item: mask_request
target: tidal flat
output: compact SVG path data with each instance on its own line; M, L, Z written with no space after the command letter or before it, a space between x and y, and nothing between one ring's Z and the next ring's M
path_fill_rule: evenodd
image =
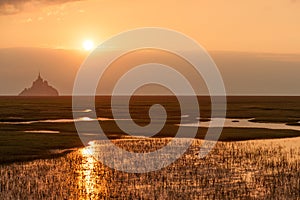
M73 119L72 110L72 97L68 96L54 97L2 97L0 99L0 163L4 164L27 161L40 158L52 158L56 149L64 150L83 147L74 124L74 120L80 120L86 124L87 131L91 133L97 131L89 127L91 117L91 107L84 107L78 108L75 112L79 113L83 116L77 119ZM249 97L229 96L227 99L227 111L226 120L234 121L233 125L237 127L224 127L219 139L221 141L236 141L281 138L300 137L299 127L300 115L300 97L257 97L253 96ZM132 120L140 126L144 126L151 122L148 113L150 107L154 104L161 104L166 109L167 115L166 125L153 138L159 138L174 137L178 130L178 124L199 124L198 131L195 138L202 139L206 136L207 129L206 124L210 119L211 109L210 97L204 96L198 96L200 115L198 117L194 111L194 107L190 106L187 113L181 113L179 104L175 96L133 96L130 101L130 112ZM97 96L95 99L95 106L98 119L92 119L98 121L108 138L113 139L119 139L129 136L118 127L112 114L110 104L111 96ZM190 129L194 127L185 126L183 127L187 137L189 137ZM119 107L118 112L122 114L125 108L122 104L122 98L119 99L121 103ZM283 129L269 129L268 123L271 126L279 126ZM247 119L246 123L254 127L246 127L241 123ZM141 132L140 136L146 135L148 132ZM119 120L129 120L124 117Z
M227 103L228 107L225 126L216 145L206 157L199 159L199 150L207 133L207 126L211 120L210 102L209 97L197 97L200 104L200 117L194 111L194 107L190 106L187 113L181 113L176 97L164 96L158 97L132 97L129 108L132 120L141 127L150 123L148 112L151 105L159 103L165 107L167 114L166 122L162 130L150 138L142 138L148 135L143 131L136 137L132 137L128 134L123 132L116 124L117 120L130 120L122 115L125 107L119 106L117 111L122 117L116 120L112 115L110 104L110 97L96 97L95 102L98 119L91 116L91 108L83 106L74 111L83 116L73 119L71 97L21 97L0 97L0 199L155 199L300 199L300 133L299 128L300 114L300 97L227 97ZM198 130L192 145L183 156L163 169L145 173L128 173L115 170L104 165L96 159L99 153L112 158L114 153L110 151L97 152L97 140L88 147L84 147L75 127L75 121L86 124L87 133L93 133L97 130L91 129L90 122L97 121L111 141L122 149L132 152L150 152L160 148L174 139L179 127L183 128L185 135L177 140L184 140L189 137L190 130L196 126ZM152 165L153 163L144 162L143 165Z

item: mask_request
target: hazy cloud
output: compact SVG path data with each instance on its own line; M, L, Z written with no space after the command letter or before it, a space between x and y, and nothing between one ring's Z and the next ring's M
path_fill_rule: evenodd
M22 11L24 7L24 4L28 3L37 4L62 4L67 2L76 1L81 1L79 0L0 0L0 15L9 15L18 13Z

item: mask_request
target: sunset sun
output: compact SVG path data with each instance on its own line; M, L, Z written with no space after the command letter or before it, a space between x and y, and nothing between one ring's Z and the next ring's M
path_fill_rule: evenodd
M94 42L91 40L85 40L82 44L82 46L85 51L89 51L93 49L94 47Z

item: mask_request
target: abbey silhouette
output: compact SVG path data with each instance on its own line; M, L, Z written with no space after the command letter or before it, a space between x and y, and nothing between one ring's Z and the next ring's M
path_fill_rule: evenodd
M18 95L21 96L58 96L59 94L57 90L51 86L50 86L46 80L43 80L39 72L37 79L33 82L31 87L30 88L26 88Z

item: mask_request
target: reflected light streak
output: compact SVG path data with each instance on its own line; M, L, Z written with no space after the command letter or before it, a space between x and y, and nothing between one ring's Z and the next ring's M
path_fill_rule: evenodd
M107 196L108 190L106 186L107 184L107 177L102 177L100 171L98 170L103 171L104 169L102 165L94 159L93 155L95 154L93 147L94 146L90 146L90 147L83 148L81 151L82 157L82 163L80 168L78 180L78 185L80 186L81 194L81 198L79 199L92 199L99 198L99 195Z

